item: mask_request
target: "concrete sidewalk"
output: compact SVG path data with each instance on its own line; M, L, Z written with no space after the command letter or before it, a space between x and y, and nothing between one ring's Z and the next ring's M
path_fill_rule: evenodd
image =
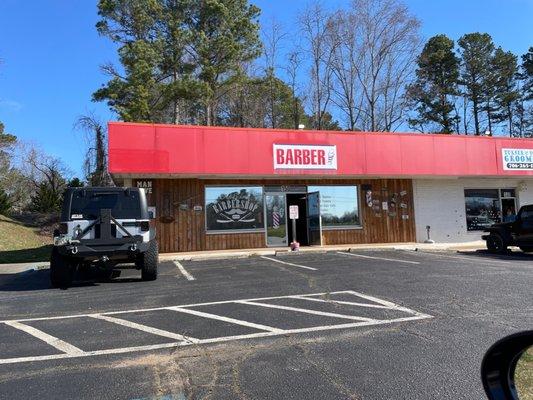
M49 269L49 261L44 261L42 262L18 263L0 264L0 274L14 274L34 270Z
M298 252L291 252L289 248L285 247L273 248L260 248L250 249L228 250L201 251L193 252L168 253L160 254L160 259L165 260L177 260L181 261L211 259L230 258L243 258L253 256L273 256L279 254L317 252L363 250L409 250L414 251L418 250L435 251L473 251L486 248L484 241L474 241L476 242L456 243L438 243L433 244L419 243L394 243L360 244L332 245L301 247Z
M435 251L473 251L481 249L485 249L485 241L474 241L476 242L456 243L437 243L433 244L419 243L393 243L332 245L303 247L297 252L291 252L287 247L271 248L240 249L236 250L223 250L188 252L176 253L164 253L159 255L160 261L175 260L181 261L215 259L236 258L244 258L254 256L275 256L279 254L323 252L333 251L368 250L407 250L414 251L418 250ZM7 264L0 264L0 274L14 274L32 270L39 270L49 268L49 261L38 262Z

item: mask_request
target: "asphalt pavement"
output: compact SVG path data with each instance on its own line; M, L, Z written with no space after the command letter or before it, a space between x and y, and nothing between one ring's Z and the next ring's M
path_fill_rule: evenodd
M385 250L375 251L308 253L219 260L161 262L158 281L141 282L138 270L123 270L120 277L106 282L93 279L79 280L68 290L50 289L48 269L0 275L0 399L379 399L485 399L479 375L480 360L493 342L506 335L533 327L533 256L516 252L499 257L482 252L432 252Z

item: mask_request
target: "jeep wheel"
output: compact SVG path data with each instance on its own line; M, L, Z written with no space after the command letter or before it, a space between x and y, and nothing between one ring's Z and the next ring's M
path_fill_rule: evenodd
M52 287L57 288L67 288L71 285L73 277L74 271L74 266L70 263L68 259L59 254L58 250L54 247L52 251L50 265L50 279Z
M152 240L149 244L147 251L138 256L138 265L141 270L141 277L143 281L151 281L157 279L158 257L158 249L157 240Z
M502 237L499 234L495 233L491 233L487 239L486 241L487 249L492 253L504 253L507 249L507 247L504 242Z
M520 249L524 252L533 252L533 246L520 246Z

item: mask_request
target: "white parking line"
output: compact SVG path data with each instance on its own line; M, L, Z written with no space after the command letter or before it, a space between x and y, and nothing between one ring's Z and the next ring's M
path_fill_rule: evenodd
M83 355L84 351L72 345L42 331L38 329L22 323L15 321L8 321L10 322L5 322L5 324L17 329L25 332L41 340L60 351L68 355L77 356Z
M187 272L183 266L179 261L175 260L173 262L178 268L182 275L185 276L186 279L190 281L196 279L188 272Z
M469 261L477 264L482 263L486 265L498 266L507 265L507 266L512 265L512 266L517 265L521 265L520 263L516 264L514 261L522 261L514 259L511 261L497 260L480 256L461 256L446 254L437 254L439 253L424 251L426 252L417 252L419 255L424 254L430 255L436 257L448 258ZM527 259L523 261L528 261Z
M246 321L227 317L209 313L184 308L180 307L172 307L168 309L175 311L185 313L202 317L221 321L231 323L248 327L260 330L264 330L269 332L278 333L284 332L283 330L269 326L258 324L253 323Z
M26 321L51 320L85 317L91 317L122 325L157 335L177 339L175 342L143 346L137 346L89 351L83 351L72 345L30 326L24 324L17 320L0 321L8 325L27 332L33 336L50 344L64 353L58 354L0 359L0 364L8 364L24 362L53 360L80 357L128 353L186 346L193 344L200 344L217 343L238 340L270 337L282 335L343 329L358 327L380 325L419 320L432 317L385 300L380 299L350 290L344 291L281 296L191 304L187 305L136 310L126 310L102 313L33 318ZM119 314L149 311L154 310L170 310L257 329L262 332L239 335L215 337L203 339L190 338L179 334L109 316ZM218 304L246 304L252 306L275 308L310 314L354 320L354 322L343 324L313 326L304 328L284 329L273 327L191 309L193 307ZM359 316L324 312L320 311L258 302L262 300L297 298L305 298L312 301L317 300L311 297L339 294L348 294L369 300L387 308L403 311L408 315L400 318L378 320Z
M391 309L391 307L375 304L361 303L344 301L318 298L306 296L293 296L293 298L311 301L327 303L332 303L344 305L358 306L363 307L376 308L387 309Z
M395 259L380 257L364 255L353 253L349 253L340 251L336 252L339 254L356 257L369 259L373 259L387 261L403 263L412 264L418 265L421 262L403 260L399 259Z
M306 269L311 270L318 270L315 268L306 266L288 262L283 261L273 258L265 256L261 256L261 258L276 262L287 265L297 267Z
M359 321L372 322L377 320L375 319L363 317L353 316L342 314L333 313L307 309L297 308L296 307L284 306L276 304L263 303L248 301L236 301L236 303L256 306L283 310L292 311L303 313L336 318L342 319L346 319Z
M90 316L93 318L102 320L134 329L142 331L159 336L170 338L181 341L187 341L193 343L197 343L198 339L186 336L152 327L145 325L140 324L126 320L104 315L99 314Z
M399 318L388 320L378 320L366 322L357 322L344 324L282 330L279 332L264 332L233 336L222 337L203 339L199 340L197 344L205 344L226 342L228 341L271 337L283 335L344 329L359 327L385 325L389 324L419 320L433 317L432 316L424 315L409 317ZM188 346L193 344L189 342L176 342L153 345L139 346L82 352L81 354L60 354L40 356L21 357L17 358L0 359L0 364L8 364L37 361L42 361L94 356L130 353Z

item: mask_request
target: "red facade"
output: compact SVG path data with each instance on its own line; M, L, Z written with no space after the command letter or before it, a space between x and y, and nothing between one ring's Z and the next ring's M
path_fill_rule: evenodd
M533 170L505 170L501 149L520 149L533 150L533 140L470 136L352 132L308 131L165 125L123 123L109 123L109 169L112 174L160 176L167 175L197 177L233 176L238 177L299 177L326 176L330 177L371 176L387 177L458 176L533 176ZM336 169L303 168L279 169L274 167L274 145L336 146ZM306 153L302 151L302 159L314 159L303 157Z

